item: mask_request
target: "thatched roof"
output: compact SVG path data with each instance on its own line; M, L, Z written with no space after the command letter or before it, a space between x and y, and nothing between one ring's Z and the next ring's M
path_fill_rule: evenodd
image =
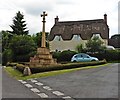
M53 27L51 29L50 34L48 39L50 40L48 41L52 41L53 40L55 36L61 36L63 40L71 40L74 34L75 35L80 35L83 40L86 40L91 38L93 34L100 33L101 37L104 39L108 39L109 37L109 30L108 26L105 22L104 19L98 19L94 20L90 20L76 21L69 21L59 22L55 23Z

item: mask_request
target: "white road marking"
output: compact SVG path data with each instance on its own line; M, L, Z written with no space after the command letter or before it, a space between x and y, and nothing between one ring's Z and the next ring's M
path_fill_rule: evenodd
M35 83L39 81L36 80L33 80L32 78L31 82Z
M21 83L26 84L28 82L24 81L21 81Z
M3 68L6 68L6 66L3 66ZM1 66L1 68L2 68L2 67Z
M52 89L48 86L43 86L44 89L49 90L54 90Z
M44 93L39 93L41 94L37 94L42 98L49 98L47 97L49 96Z
M41 92L36 88L33 88L31 89L30 90L36 93Z
M39 83L35 83L35 84L41 86L39 85L44 85L42 83L38 82Z
M68 98L72 98L69 96L65 96L67 97L63 97L61 98L67 99Z
M58 91L53 91L53 95L54 94L58 96L60 96L64 95L62 92Z
M33 86L29 84L25 84L26 87L30 88L34 87Z
M24 80L19 80L17 81L22 82Z
M36 93L39 93L37 95L41 97L42 98L48 98L48 95L44 93L40 93L40 90L36 89L38 88L33 88L33 86L29 84L26 83L28 82L21 80L17 80L22 83L27 87L32 89L30 89L30 90ZM63 96L65 94L59 91L53 91L52 93L58 96ZM33 79L28 79L32 81L31 82L35 83L35 84L40 86L44 84L39 82L38 81ZM43 86L43 88L50 91L50 90L54 90L52 89L48 86ZM67 96L61 98L66 99L68 99L73 97Z

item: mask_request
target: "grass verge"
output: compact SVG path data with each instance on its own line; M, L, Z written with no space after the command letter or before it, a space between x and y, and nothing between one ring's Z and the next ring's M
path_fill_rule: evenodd
M102 64L104 65L90 66L78 68L68 69L62 70L52 71L39 73L30 75L31 76L23 76L23 74L19 71L15 69L14 69L11 67L7 67L6 66L5 71L10 74L10 76L11 76L18 80L25 80L33 78L37 78L51 76L62 74L75 71L80 70L88 69L92 68L96 68L108 65L109 64Z

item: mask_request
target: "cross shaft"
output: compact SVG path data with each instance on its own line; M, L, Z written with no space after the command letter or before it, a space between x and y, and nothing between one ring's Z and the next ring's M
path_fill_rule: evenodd
M42 38L41 47L46 47L46 42L45 29L45 24L46 20L45 22L45 16L47 16L47 13L46 15L45 10L42 15L41 13L41 17L43 17L43 22L42 20L43 24L42 34Z

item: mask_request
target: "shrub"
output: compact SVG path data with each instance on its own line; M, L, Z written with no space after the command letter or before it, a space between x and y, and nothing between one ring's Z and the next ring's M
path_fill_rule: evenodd
M100 53L92 54L88 54L95 57L96 57L100 60L105 59L108 61L119 61L120 59L120 50L107 50L105 51Z
M53 57L56 58L58 62L62 62L71 61L72 56L77 53L75 51L65 50L66 51L59 52L55 52L53 53Z
M58 62L61 52L53 52L52 54L53 58L56 58Z
M8 62L6 66L10 66L13 67L17 65L19 63L12 63Z
M11 62L13 57L13 53L11 49L7 49L3 51L2 58L2 65L6 65L8 63L6 62Z
M49 71L60 70L66 69L77 68L81 67L90 66L96 65L105 64L106 62L106 60L104 60L100 61L88 62L81 62L73 63L61 64L46 66L40 66L34 67L30 67L32 73L36 73Z
M23 72L25 67L28 67L22 64L17 64L16 67L16 69L22 72Z
M82 44L78 44L75 49L76 49L77 52L80 53L85 51Z

